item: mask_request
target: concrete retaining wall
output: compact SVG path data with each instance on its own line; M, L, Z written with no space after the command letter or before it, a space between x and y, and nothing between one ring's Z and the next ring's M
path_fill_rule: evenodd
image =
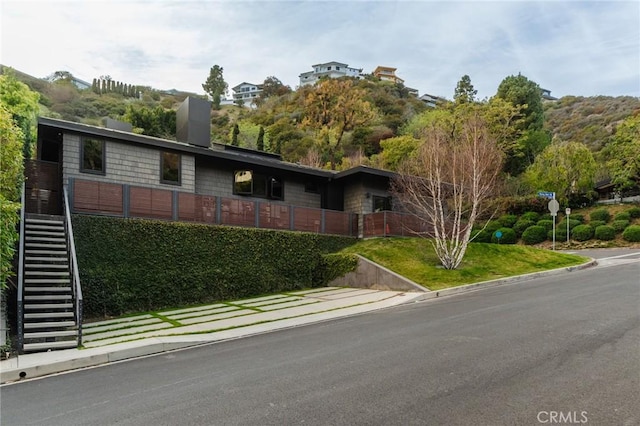
M328 286L346 287L365 288L379 290L407 291L416 292L427 292L428 290L416 283L398 274L363 257L358 255L359 260L357 268L355 272L351 272L342 277L335 280L328 284Z

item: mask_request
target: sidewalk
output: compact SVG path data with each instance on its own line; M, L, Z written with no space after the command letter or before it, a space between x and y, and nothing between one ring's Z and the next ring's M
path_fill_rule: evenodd
M0 362L0 384L27 378L33 378L75 369L92 366L189 347L238 338L357 314L406 303L424 297L425 293L409 293L350 288L325 288L285 293L257 298L186 309L165 311L155 315L150 314L83 325L85 349L72 349L21 355Z

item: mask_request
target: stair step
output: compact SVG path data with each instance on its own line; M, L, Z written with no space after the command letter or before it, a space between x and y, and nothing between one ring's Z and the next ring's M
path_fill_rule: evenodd
M46 221L46 223L35 223L31 220L26 219L28 220L25 220L25 228L28 229L39 229L43 230L54 229L64 229L64 225L62 222L58 222Z
M66 237L64 231L61 232L56 230L37 230L25 229L25 235L32 236L54 237L62 238Z
M73 303L30 303L25 305L25 310L34 310L41 309L39 310L58 309L69 309L73 308Z
M26 236L25 236L25 241L28 244L33 241L44 242L59 243L66 242L65 238L42 237Z
M65 257L43 257L29 256L25 257L25 263L34 262L63 262L67 263L69 261L68 260L65 255ZM66 256L66 252L58 252L60 253L64 253ZM48 263L46 266L50 266ZM55 253L59 253L57 252L52 252Z
M65 286L29 286L24 288L25 292L50 292L61 293L66 292L70 294L71 294L71 287Z
M74 318L74 312L47 312L45 313L24 313L24 319L42 319L42 318L46 319L61 318Z
M27 339L56 338L54 337L66 337L77 336L78 333L77 330L62 330L58 331L52 331L30 332L24 333L24 338Z
M68 265L60 264L52 264L32 263L27 263L26 262L25 267L31 269L35 268L46 269L68 269Z
M32 277L36 276L41 277L68 277L69 275L69 271L65 271L61 272L57 271L24 271L24 275Z
M67 258L67 254L66 250L25 250L25 255L36 255L40 256L44 255L48 255L51 257L46 257L44 258L53 261L60 261Z
M50 349L73 348L78 346L76 340L69 340L67 341L44 342L42 343L25 343L23 346L23 350L26 352L37 351L41 351Z
M45 278L25 278L24 281L25 284L69 284L70 282L70 278L49 279Z
M52 249L57 249L66 250L66 244L53 244L37 243L26 241L25 240L25 245L27 249L26 252L28 253L33 252L28 248L43 248L50 249L46 251L49 251Z
M43 322L25 323L24 326L25 329L47 329L56 328L71 327L75 327L76 325L75 321L46 321L48 322Z
M72 295L70 294L65 294L43 295L33 295L29 294L31 295L25 295L24 298L25 301L45 301L64 300L68 300L72 299Z

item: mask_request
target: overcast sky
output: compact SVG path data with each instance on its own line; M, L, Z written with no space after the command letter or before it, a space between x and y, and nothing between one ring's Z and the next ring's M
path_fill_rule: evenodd
M275 76L294 89L299 83L299 73L310 71L313 64L337 60L370 73L377 65L394 66L406 85L425 93L452 98L454 89L461 76L468 74L480 98L493 96L501 80L507 76L521 73L558 96L629 95L640 97L640 1L592 1L418 1L215 1L209 0L157 1L60 1L0 0L1 28L0 63L38 77L44 77L58 70L66 70L87 82L104 74L126 83L151 86L158 89L179 89L203 94L202 85L214 64L224 67L224 77L230 88L242 82L260 83L268 76Z

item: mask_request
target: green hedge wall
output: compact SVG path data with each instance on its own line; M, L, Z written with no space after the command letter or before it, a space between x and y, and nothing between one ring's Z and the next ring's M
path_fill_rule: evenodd
M104 316L250 297L258 295L321 286L338 271L346 270L345 260L328 260L321 255L337 251L356 242L355 238L244 228L214 226L146 220L74 215L73 222L86 316Z

